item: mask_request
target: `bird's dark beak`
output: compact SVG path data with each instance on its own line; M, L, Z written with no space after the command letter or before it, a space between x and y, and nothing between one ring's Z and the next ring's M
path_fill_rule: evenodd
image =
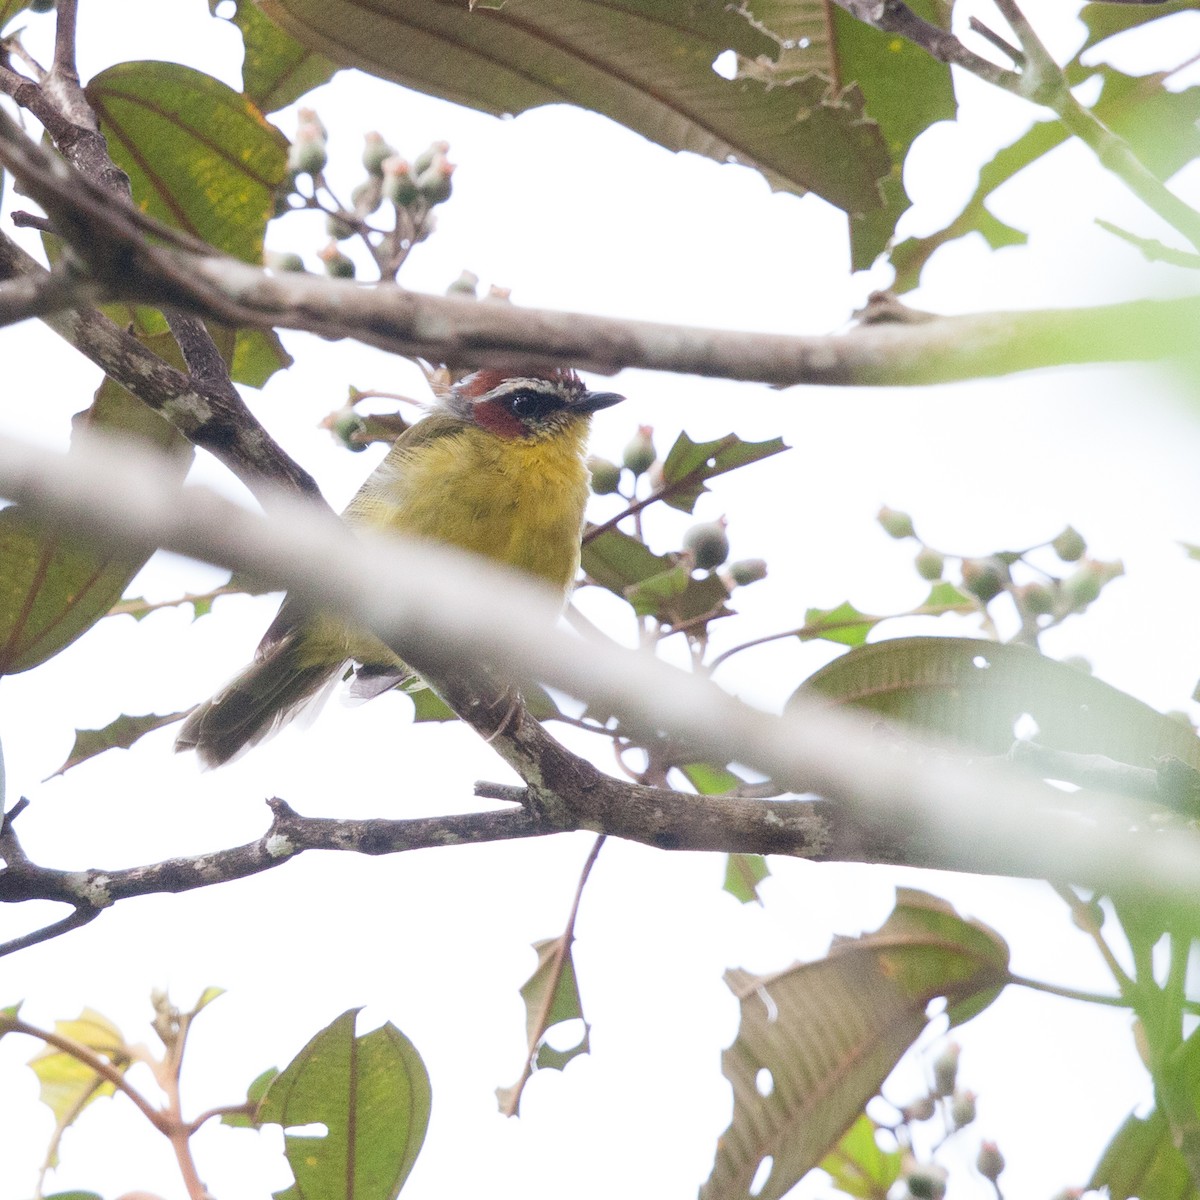
M620 394L605 392L585 392L571 407L573 412L589 414L612 406L626 399Z

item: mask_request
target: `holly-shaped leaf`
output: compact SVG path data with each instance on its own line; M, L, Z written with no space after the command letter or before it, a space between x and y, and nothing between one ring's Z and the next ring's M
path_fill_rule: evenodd
M739 852L727 854L726 870L722 889L744 904L755 902L762 904L762 900L757 887L771 874L764 856Z
M115 1085L78 1057L54 1046L48 1046L30 1060L30 1066L39 1081L41 1099L54 1113L56 1126L51 1145L50 1160L57 1160L56 1148L63 1132L95 1099L114 1094ZM55 1033L91 1051L123 1073L133 1062L121 1033L109 1020L90 1008L85 1008L77 1019L55 1022Z
M52 778L109 749L117 748L128 749L145 734L180 720L187 715L186 711L166 714L149 714L142 716L121 715L101 729L76 730L72 749L61 766L47 778Z
M806 610L804 627L800 635L801 640L822 639L851 646L863 645L870 631L881 618L870 616L861 612L848 601L829 609L810 608Z
M519 1099L530 1070L549 1069L562 1070L575 1057L590 1052L590 1027L584 1018L571 949L572 937L567 934L542 940L533 944L538 960L534 972L520 989L526 1012L526 1027L529 1061L518 1082L508 1087L497 1087L496 1094L501 1112L516 1116L519 1106ZM582 1035L577 1043L564 1049L553 1048L546 1039L553 1027L575 1020L582 1022Z
M638 615L655 617L660 623L677 626L693 622L702 617L715 618L731 614L725 603L728 598L728 588L714 572L696 578L685 563L680 562L661 573L630 586L626 591L626 597Z
M782 452L788 448L780 437L756 443L744 441L734 434L703 443L694 443L685 432L681 432L664 461L662 471L661 498L669 505L690 514L699 496L707 490L706 481L727 472Z
M258 1122L278 1124L285 1128L285 1154L295 1177L295 1185L276 1195L277 1200L321 1200L353 1196L357 1200L392 1200L402 1189L423 1143L429 1120L431 1093L427 1070L413 1044L390 1023L363 1035L355 1036L356 1009L351 1009L315 1036L270 1084L258 1112ZM323 1124L327 1132L319 1138L286 1132L289 1127Z
M741 1022L736 1042L722 1054L723 1071L734 1086L734 1122L719 1140L713 1173L701 1192L702 1199L747 1195L763 1160L771 1158L770 1172L755 1195L763 1200L778 1200L831 1152L927 1024L926 1009L934 997L945 996L952 1022L967 1019L991 1001L1008 979L1008 949L998 934L979 923L961 918L948 903L920 891L899 889L895 911L878 931L852 939L836 939L825 958L764 977L730 970L725 978L741 1004Z

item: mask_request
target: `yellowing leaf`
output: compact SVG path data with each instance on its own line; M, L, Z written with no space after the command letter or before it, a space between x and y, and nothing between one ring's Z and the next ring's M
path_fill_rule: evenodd
M115 1086L84 1062L62 1050L49 1046L30 1060L30 1065L39 1080L41 1099L53 1112L60 1130L68 1124L94 1099L112 1094ZM121 1032L108 1019L86 1007L75 1020L55 1022L55 1032L93 1051L122 1072L131 1064Z

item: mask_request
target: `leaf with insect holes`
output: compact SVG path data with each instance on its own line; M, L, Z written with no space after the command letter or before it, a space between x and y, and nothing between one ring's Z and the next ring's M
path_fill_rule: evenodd
M853 649L813 674L795 694L821 697L837 705L851 705L965 745L981 753L1002 754L1012 746L1016 722L1027 715L1036 724L1038 745L1082 754L1099 753L1136 766L1153 766L1156 759L1171 756L1200 769L1200 740L1190 728L1096 678L1024 646L969 638L911 637L877 642Z
M690 514L699 496L706 491L705 481L737 468L766 458L788 449L780 437L761 442L746 442L734 434L704 443L694 443L685 432L681 432L664 461L662 469L663 482L660 486L663 500L669 505Z
M285 1153L296 1180L293 1186L275 1194L277 1200L314 1200L319 1197L353 1196L358 1200L395 1200L417 1159L428 1125L431 1102L430 1078L414 1045L390 1022L359 1037L354 1033L358 1009L351 1009L317 1034L269 1085L258 1109L258 1122L284 1126ZM285 1132L291 1127L322 1124L327 1133L317 1137Z
M872 211L881 207L880 182L893 167L878 125L864 114L861 91L830 85L835 73L815 71L776 84L748 78L726 79L712 67L729 50L746 61L779 57L781 43L738 6L719 0L692 0L685 6L630 0L508 0L489 4L446 3L439 0L258 0L265 13L296 38L344 66L354 66L427 93L497 115L520 113L540 105L570 103L591 109L674 151L691 151L722 163L734 161L759 169L772 187L800 193L809 188L848 212Z
M951 1024L970 1018L992 1001L1009 979L1007 944L988 926L960 917L950 904L926 893L898 888L896 907L880 929L857 938L835 939L826 957L764 977L733 969L725 975L742 1008L738 1037L722 1055L722 1068L734 1087L734 1113L731 1127L719 1138L713 1172L701 1192L702 1200L747 1195L763 1161L771 1159L770 1172L755 1195L762 1200L777 1200L832 1151L927 1024L927 1008L934 997L945 996Z
M138 716L121 715L101 729L76 730L72 749L60 767L46 779L53 778L91 758L113 748L129 748L145 734L180 720L187 715L187 710L175 713Z
M545 939L532 944L538 959L536 969L520 990L526 1011L526 1029L529 1052L534 1068L563 1070L574 1057L590 1052L590 1027L584 1018L570 944L561 936L551 939ZM546 1040L548 1032L557 1025L578 1020L583 1024L582 1036L574 1046L561 1050L551 1047ZM496 1089L501 1112L512 1112L521 1087L521 1083Z

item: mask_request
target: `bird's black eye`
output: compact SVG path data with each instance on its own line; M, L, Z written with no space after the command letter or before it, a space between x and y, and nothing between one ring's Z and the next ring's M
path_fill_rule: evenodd
M559 407L560 403L556 397L528 388L523 388L514 392L508 399L508 404L514 415L523 420L536 419Z

